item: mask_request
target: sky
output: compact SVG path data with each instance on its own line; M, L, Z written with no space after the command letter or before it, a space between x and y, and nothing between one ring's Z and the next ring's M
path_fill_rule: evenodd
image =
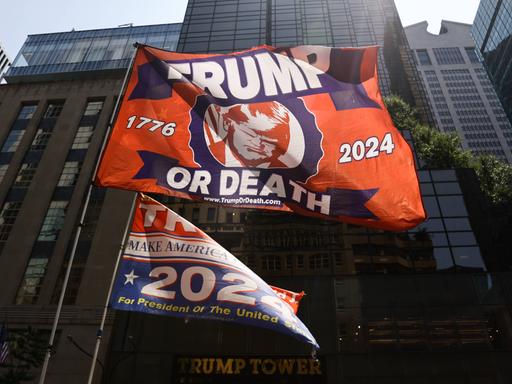
M182 22L188 0L57 0L20 0L16 1L8 1L1 7L0 42L12 61L28 35L33 34L79 30L116 27L123 24L131 23L139 25ZM395 0L403 25L407 26L425 20L429 22L429 32L438 33L442 19L472 24L480 0Z

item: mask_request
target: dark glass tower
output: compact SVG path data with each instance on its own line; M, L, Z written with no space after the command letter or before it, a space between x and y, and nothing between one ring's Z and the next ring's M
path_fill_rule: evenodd
M430 108L416 70L396 8L392 0L202 0L190 0L187 9L178 46L178 51L189 52L208 52L217 53L241 50L264 44L276 46L311 45L319 45L343 47L377 45L381 46L379 61L379 73L381 89L384 95L398 94L416 107L425 121L433 123L430 112Z
M507 114L508 118L512 123L512 0L481 0L473 25L472 32L477 48L480 52L484 60L488 72ZM506 137L509 145L512 145L512 131L508 131Z

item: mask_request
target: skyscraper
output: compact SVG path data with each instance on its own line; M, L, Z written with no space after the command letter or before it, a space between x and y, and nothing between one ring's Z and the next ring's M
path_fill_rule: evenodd
M282 383L453 383L509 382L512 336L510 331L511 273L489 271L478 233L480 202L472 172L449 170L418 170L422 193L429 220L409 232L391 233L294 215L245 210L157 196L177 213L189 219L260 274L267 282L287 289L307 292L298 312L323 347L318 354L320 365L310 358L311 350L294 339L263 329L216 321L195 321L127 312L109 312L100 359L106 369L97 368L96 383ZM0 188L0 244L4 246L0 255L0 318L8 318L12 331L31 325L44 335L50 328L82 200L121 82L123 67L88 59L96 38L110 41L90 57L105 58L110 46L123 42L116 52L128 50L132 34L145 43L148 35L161 34L164 42L177 38L176 26L155 26L160 32L148 27L141 40L138 27L101 32L84 30L84 35L54 34L35 37L23 54L7 85L0 87L0 162L3 178ZM49 374L49 384L84 382L90 360L64 336L69 335L86 351L91 351L114 262L127 220L131 192L96 189L84 221ZM366 18L371 9L359 1L307 1L308 15L316 14L327 4L345 9L351 15L336 24L339 32L347 22L347 35L362 36L373 26ZM217 11L263 9L270 1L253 0L190 2L189 8L198 7L207 20ZM276 14L304 15L305 1L272 1ZM78 64L51 62L51 52L74 36L62 57L71 57L75 46ZM242 27L253 19L265 23L274 17L274 10L258 19L252 12L240 19L226 18L218 22ZM210 46L246 35L230 31L206 36ZM381 61L401 62L408 50L390 50ZM188 34L214 27L199 20L186 27ZM256 31L266 39L279 32L263 26ZM398 70L389 75L389 87L404 74ZM40 52L39 64L24 65L31 60L33 51ZM371 2L377 11L382 4L395 8L390 1ZM326 23L309 19L312 28ZM388 35L387 47L394 44L392 35ZM280 18L277 26L287 26Z
M379 75L381 89L384 95L399 94L410 103L416 106L425 121L432 122L429 106L411 56L403 29L393 0L317 0L311 1L289 0L189 0L177 50L184 52L226 52L245 49L264 44L280 46L306 45L310 44L343 47L378 45L382 47L379 54Z
M48 338L51 321L54 315L82 205L113 108L121 87L122 80L134 50L133 41L175 49L181 24L167 24L151 26L118 28L37 35L29 36L6 75L7 84L0 85L0 272L0 318L9 323L12 335L30 326L43 338ZM126 209L131 193L94 189L82 228L60 323L55 351L60 357L52 360L47 381L55 384L86 381L89 360L65 338L68 334L80 345L87 345L96 332L100 310L99 306L104 299L114 260L128 215ZM113 320L110 314L107 320L107 335Z
M339 383L419 382L428 383L479 380L497 381L501 377L512 377L506 365L500 362L500 352L510 346L506 309L510 301L502 307L491 308L477 298L492 296L505 275L488 273L475 230L479 216L468 213L478 207L478 190L465 195L463 185L467 178L464 171L444 170L420 170L419 175L425 203L430 219L420 227L406 233L390 233L289 215L233 209L168 199L170 207L201 226L271 284L307 293L299 313L322 346L319 354L323 375L317 376L291 369L289 373L277 369L276 355L294 365L309 354L305 347L279 335L226 323L184 322L135 314L118 314L111 344L111 361L107 368L115 382L140 381L198 383L306 383ZM239 0L235 1L194 0L189 2L178 50L190 52L224 52L247 48L265 43L276 45L310 44L351 45L380 43L385 45L380 57L383 93L396 92L411 100L410 86L416 93L421 91L420 83L412 81L406 65L415 70L392 1L284 1ZM253 369L243 374L228 369L236 358ZM173 363L172 369L164 369L162 365ZM469 177L469 185L475 186L475 180ZM195 335L192 346L190 333ZM485 360L495 365L481 364ZM157 355L162 363L154 362Z
M405 31L410 45L416 56L416 63L428 91L428 95L434 112L438 128L446 132L454 132L460 137L463 147L477 154L491 154L505 161L512 162L512 156L509 136L512 132L512 126L508 121L496 93L476 52L470 33L471 25L454 22L442 21L440 32L437 36L427 31L427 21L406 27Z
M483 58L487 71L504 107L510 122L512 122L512 8L512 0L481 0L473 25L472 34L478 50ZM512 145L512 132L508 132L507 139L510 145Z
M104 77L112 74L123 75L128 67L131 56L134 50L133 43L140 43L171 50L175 49L179 35L181 24L163 24L159 25L113 28L82 31L74 31L63 33L52 33L33 35L29 35L14 61L12 66L5 76L9 83L19 83L49 80L61 80L77 78L83 78Z

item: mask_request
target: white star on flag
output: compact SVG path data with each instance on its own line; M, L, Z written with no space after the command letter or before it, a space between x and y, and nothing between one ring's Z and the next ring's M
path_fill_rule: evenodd
M124 284L125 285L129 283L133 285L134 284L134 280L140 276L134 274L134 270L132 270L129 274L125 274L126 280Z

